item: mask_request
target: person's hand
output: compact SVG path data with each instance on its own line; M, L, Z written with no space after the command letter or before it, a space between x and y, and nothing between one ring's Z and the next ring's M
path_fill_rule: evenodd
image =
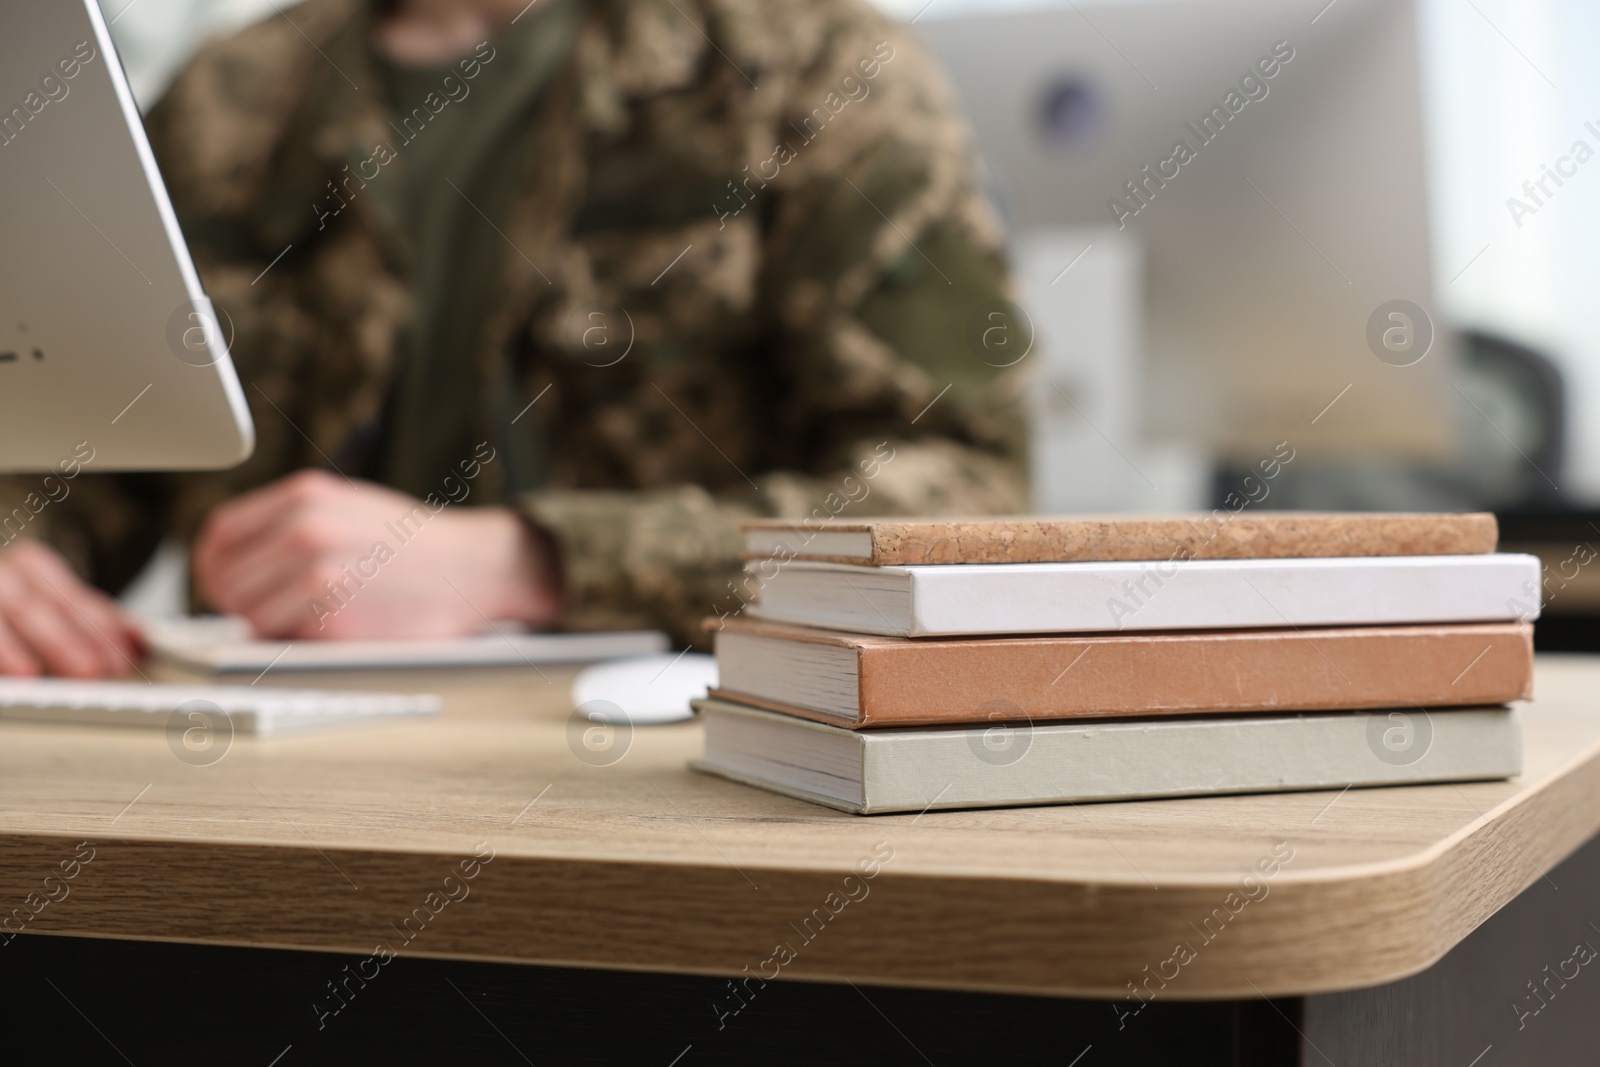
M461 636L488 630L491 621L516 620L537 627L551 624L560 612L559 579L551 548L524 519L508 509L449 506L435 512L425 503L392 490L318 471L303 471L233 500L210 515L193 552L193 570L201 595L218 610L245 617L260 636L283 638L381 638Z
M33 540L19 540L0 550L0 675L36 676L43 673L83 678L113 677L127 673L143 650L142 637L109 597L84 583L54 550Z

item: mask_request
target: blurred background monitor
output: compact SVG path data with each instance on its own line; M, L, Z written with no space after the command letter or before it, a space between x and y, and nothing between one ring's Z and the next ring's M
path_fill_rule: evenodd
M1045 425L1043 496L1065 495L1100 506L1196 503L1210 460L1251 464L1287 441L1299 458L1355 455L1439 459L1454 448L1453 343L1434 308L1416 17L1411 0L1339 0L1313 22L1304 5L1274 0L1155 0L1139 3L1081 0L1073 6L918 21L923 36L945 65L970 116L994 189L1017 236L1029 310L1035 312L1048 387L1040 417L1089 423L1125 453L1110 487L1085 486L1084 475L1053 464ZM1080 466L1097 433L1091 426L1075 450ZM1174 466L1172 444L1200 463ZM1126 325L1090 320L1132 312ZM1151 500L1150 484L1175 482Z

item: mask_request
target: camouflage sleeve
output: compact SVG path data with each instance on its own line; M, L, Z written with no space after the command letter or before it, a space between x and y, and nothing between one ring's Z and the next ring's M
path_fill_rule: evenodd
M941 76L907 33L850 1L818 5L833 15L808 63L762 83L783 88L782 147L752 169L772 178L770 211L763 235L763 314L780 325L769 358L780 361L787 390L771 431L805 443L805 470L748 471L749 488L716 496L694 485L642 492L546 491L526 497L526 513L554 536L564 562L571 629L650 624L668 629L679 642L705 646L702 618L740 610L756 592L741 573L739 522L757 516L805 517L1015 512L1027 508L1020 358L1030 343L1009 302L1000 226L977 186L965 130ZM738 41L721 43L737 59Z

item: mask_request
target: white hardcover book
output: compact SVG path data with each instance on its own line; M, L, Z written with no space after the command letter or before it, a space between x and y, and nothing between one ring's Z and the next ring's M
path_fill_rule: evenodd
M1482 555L903 566L878 567L799 561L773 568L768 560L747 565L760 596L751 614L773 621L884 635L913 636L1368 625L1532 619L1538 617L1540 561L1529 554Z
M1500 779L1521 773L1521 728L1514 710L1507 707L1211 717L1037 725L1014 723L964 729L924 727L854 731L713 698L695 702L705 722L705 752L695 769L856 814L995 807Z

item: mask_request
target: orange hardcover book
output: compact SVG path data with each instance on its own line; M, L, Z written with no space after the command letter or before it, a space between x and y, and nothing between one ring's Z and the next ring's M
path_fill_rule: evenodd
M1213 512L1167 516L1025 516L963 519L751 520L743 524L746 558L778 557L879 566L1191 559L1239 559L1482 554L1495 551L1498 538L1497 520L1489 513L1448 514L1258 512L1219 510Z
M1520 622L1056 636L911 639L853 634L730 618L715 635L720 684L713 696L853 728L1239 712L1428 708L1496 704L1532 697L1532 625Z

